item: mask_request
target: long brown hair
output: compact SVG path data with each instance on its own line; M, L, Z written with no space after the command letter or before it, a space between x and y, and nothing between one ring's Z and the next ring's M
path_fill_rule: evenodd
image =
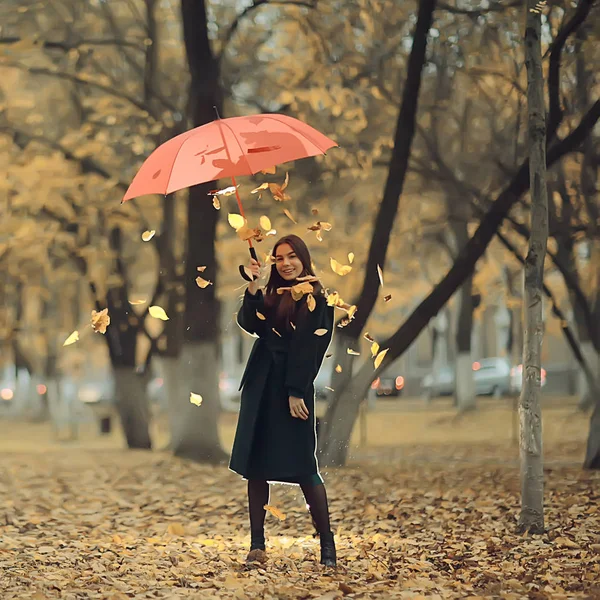
M266 286L265 303L269 313L270 320L277 331L281 333L292 330L290 320L296 326L301 326L308 310L306 304L306 294L299 302L293 299L291 294L287 291L282 294L276 293L279 287L290 287L297 282L285 280L278 272L275 262L271 267L271 272ZM284 244L289 244L303 265L303 269L300 277L315 275L309 249L303 240L298 235L290 234L279 239L273 247L272 256L275 261L278 246ZM321 295L324 289L319 281L312 283L314 289L313 296Z

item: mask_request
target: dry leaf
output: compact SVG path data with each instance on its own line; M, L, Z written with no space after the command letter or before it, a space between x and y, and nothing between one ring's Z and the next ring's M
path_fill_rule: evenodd
M326 359L328 359L332 357L334 355L331 353L327 353L325 356Z
M207 267L205 266L198 266L197 269L198 272L203 272L205 271Z
M256 309L256 314L259 319L265 321L266 319L266 317L261 313L257 310Z
M377 266L377 270L380 282L382 287L383 287L384 283L383 278L383 273L380 266L378 264Z
M376 340L367 332L365 332L363 336L365 340L366 340L372 343L373 342Z
M328 329L327 329L320 328L316 330L315 329L314 334L318 336L322 336L326 334L328 331Z
M296 327L294 323L290 321L290 324L293 330L296 330Z
M79 334L77 330L70 334L63 344L63 346L67 346L79 341Z
M371 346L371 353L373 358L375 358L379 351L380 347L378 343L374 341L373 342Z
M379 353L375 359L374 364L376 369L379 368L389 349L389 348L379 352Z
M154 236L156 232L155 230L147 230L143 232L141 237L144 242L147 242L151 240Z
M272 228L270 219L266 216L264 215L260 217L259 222L261 228L266 231L270 231Z
M274 229L271 229L265 233L265 236L276 235L277 233L278 232Z
M255 194L261 191L269 188L269 183L263 183L258 187L252 190L251 193L254 194Z
M260 171L263 174L267 174L265 175L272 174L276 174L276 166L271 166L273 167L269 167Z
M167 531L169 534L179 536L184 536L185 534L184 526L179 523L170 523L168 526Z
M332 388L328 386L324 386L325 388L326 389L332 392L336 391L333 389L335 388Z
M156 305L154 306L149 307L149 313L152 317L163 320L169 320L169 318L163 308L159 306Z
M108 307L98 312L93 310L91 314L91 325L95 332L105 334L107 328L110 323L110 317L108 314Z
M219 199L217 196L213 196L213 206L216 210L220 210L221 206L221 204Z
M200 406L202 403L203 399L201 395L190 392L190 403L195 404L193 405Z
M347 354L355 356L359 356L360 354L360 352L358 352L352 349L348 348L347 350Z
M355 256L353 252L349 252L351 253L348 253L348 260L349 264L352 264L354 260Z
M135 299L129 301L130 305L141 305L146 303L148 301L145 299Z
M341 365L338 364L335 368L335 370L337 373L341 373L342 372L342 368Z
M272 328L272 331L280 337L282 337L282 335L274 328Z
M384 296L384 302L386 302L386 303L390 301L392 297L392 295L391 294L387 294L389 295Z
M351 272L352 268L350 265L342 265L335 260L335 259L330 257L330 264L331 268L337 275L344 276Z
M286 519L286 515L284 513L274 506L268 504L263 506L264 510L265 510L270 513L278 519L280 520L284 520Z
M289 172L286 172L284 183L281 185L274 183L269 183L268 187L274 199L281 202L291 200L291 196L290 196L283 191L288 187L289 179Z
M213 284L211 281L203 279L202 277L197 277L195 280L198 286L203 289Z
M296 220L294 218L290 212L289 210L285 209L283 211L286 216L295 224L297 224Z
M305 294L311 294L314 290L314 286L309 282L305 281L295 285L290 288L291 292L292 298L296 301L300 300Z
M309 311L312 312L315 310L316 306L316 301L313 295L309 293L307 297L307 306Z
M219 196L228 196L232 195L236 193L236 189L240 186L238 185L236 186L231 186L218 190L211 190L208 194L208 195Z
M247 222L246 219L239 214L235 213L228 213L228 221L231 227L237 231L246 225Z

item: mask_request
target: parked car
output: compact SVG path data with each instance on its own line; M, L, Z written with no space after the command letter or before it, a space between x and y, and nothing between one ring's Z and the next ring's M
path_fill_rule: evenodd
M511 394L520 394L522 387L523 365L519 364L518 366L514 367L510 370L510 380L509 389ZM547 372L543 367L541 370L541 386L544 387L547 381Z
M383 374L372 382L371 387L377 397L388 397L390 396L397 397L401 396L403 390L405 385L405 378L401 375Z
M477 360L472 363L472 369L476 395L489 395L495 397L499 397L513 393L512 388L513 372L507 359L500 357L494 357ZM455 376L454 369L448 366L441 369L436 373L428 374L422 381L422 391L429 398L454 394L455 388ZM545 371L543 378L545 380Z

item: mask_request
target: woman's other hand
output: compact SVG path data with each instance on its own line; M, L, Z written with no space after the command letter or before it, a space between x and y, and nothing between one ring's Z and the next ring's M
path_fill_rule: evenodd
M309 416L309 412L302 398L298 398L294 396L289 396L289 400L290 410L291 415L296 418L300 418L304 420L307 420Z
M255 277L252 282L249 283L248 287L249 293L255 296L259 288L259 280L258 280L260 273L260 266L258 262L254 259L250 257L250 262L248 266L248 270L252 273L253 277Z

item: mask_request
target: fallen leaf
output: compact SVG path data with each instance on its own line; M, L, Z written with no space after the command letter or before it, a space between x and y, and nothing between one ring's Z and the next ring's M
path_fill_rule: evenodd
M330 257L330 264L331 268L336 274L340 276L344 276L351 272L352 268L350 265L342 265L335 260L334 258Z
M327 329L320 328L316 330L315 329L314 334L318 336L322 336L326 334L328 331L328 329Z
M261 313L257 310L256 309L256 314L259 319L265 321L266 319L266 317Z
M217 196L213 196L213 206L216 210L220 210L221 208L221 204L219 199Z
M389 349L389 348L379 352L379 353L376 357L374 363L376 369L379 368Z
M228 221L231 227L237 231L246 225L246 219L239 214L235 213L228 213Z
M260 217L259 222L260 226L263 230L268 231L272 229L271 222L269 218L264 215Z
M314 297L310 292L307 297L307 306L309 311L312 312L315 310L316 306L316 301Z
M182 524L178 523L170 523L168 526L167 530L169 534L174 535L181 536L185 535L185 530Z
M193 405L200 406L202 403L203 399L201 395L190 392L190 403L195 404Z
M377 266L377 270L380 282L382 287L383 287L384 283L383 278L383 273L380 266L378 264Z
M108 307L98 312L93 310L91 314L91 325L95 332L105 334L107 328L110 323L110 317L108 314Z
M79 341L79 334L77 330L70 334L63 344L63 346L67 346Z
M286 519L286 515L276 507L271 505L267 504L263 506L264 510L265 510L270 513L278 519L282 521Z
M206 280L201 277L197 277L195 280L198 286L203 289L214 284L210 281Z
M156 232L155 230L147 230L143 232L141 237L144 242L147 242L151 240L154 236Z
M169 318L163 308L159 306L156 305L154 306L149 307L149 313L152 317L163 320L169 320Z
M285 209L283 211L286 216L295 224L297 224L296 220L294 218L290 212L289 210Z

